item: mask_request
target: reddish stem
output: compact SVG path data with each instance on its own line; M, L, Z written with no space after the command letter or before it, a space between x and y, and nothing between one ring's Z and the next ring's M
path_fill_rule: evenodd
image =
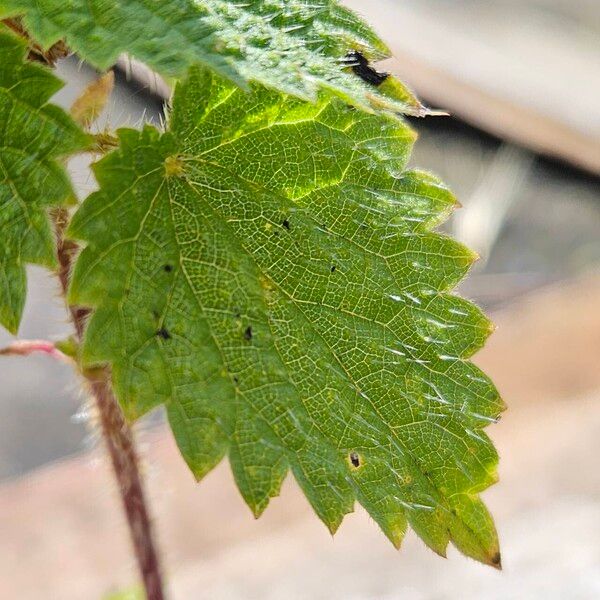
M164 600L164 594L159 559L153 538L151 522L143 488L133 433L112 390L110 372L107 368L83 373L89 384L99 413L104 441L107 446L126 516L135 553L146 594L147 600ZM66 297L73 259L78 249L75 243L64 238L64 231L68 222L69 216L66 210L60 208L55 215L59 269L58 274L63 293ZM82 340L87 316L90 311L69 305L69 309L78 339Z
M146 503L132 431L125 419L120 407L113 394L109 383L110 375L107 370L102 370L99 379L91 381L91 390L96 402L101 422L104 440L107 445L127 519L136 556L148 600L164 600L164 596L159 561L152 534L152 527Z
M46 354L58 360L66 362L70 362L70 358L58 349L53 342L46 340L17 340L6 346L0 349L0 355L14 355L27 356L34 353L39 353Z

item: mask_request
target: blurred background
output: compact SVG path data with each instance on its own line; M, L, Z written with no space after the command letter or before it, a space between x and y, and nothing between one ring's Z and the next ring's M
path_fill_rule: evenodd
M600 321L600 3L596 0L350 0L345 3L364 15L389 44L395 56L382 67L402 77L429 105L445 109L453 115L411 121L419 135L412 163L440 175L464 204L443 228L479 252L482 257L460 291L489 311L499 328L475 360L494 378L510 408L501 423L488 429L501 454L500 482L484 494L500 530L504 569L500 574L451 552L446 562L429 551L410 532L400 553L392 549L361 508L347 518L334 540L312 513L291 478L260 520L255 521L237 493L225 463L197 486L183 464L158 413L138 426L152 505L173 598L250 599L387 599L522 598L600 599ZM94 419L70 367L37 356L0 359L0 597L64 599L99 598L135 583L136 572L109 469L95 434ZM136 126L145 121L160 122L165 90L159 83L123 61L109 105L98 126ZM71 332L55 282L41 269L32 267L29 274L29 296L19 337L61 339ZM67 109L96 73L73 57L59 63L59 74L67 83L54 100ZM95 187L82 157L69 164L81 198ZM0 348L11 339L0 330Z

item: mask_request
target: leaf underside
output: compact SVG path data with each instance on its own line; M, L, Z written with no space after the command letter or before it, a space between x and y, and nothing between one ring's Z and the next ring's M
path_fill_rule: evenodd
M496 480L497 454L482 428L499 417L503 404L490 380L468 360L490 334L491 324L474 305L450 293L474 260L474 254L455 241L430 231L450 214L456 199L431 174L404 170L415 136L399 119L357 111L325 93L312 105L254 85L248 94L210 71L194 67L187 79L176 87L167 133L146 126L143 131L119 130L120 148L95 165L100 190L87 198L71 224L70 235L87 243L75 267L69 301L96 308L87 328L82 359L87 366L111 363L115 390L130 420L163 403L180 450L198 479L227 455L241 494L257 516L263 511L290 469L319 517L333 532L358 500L397 547L409 524L431 548L443 556L449 541L479 561L498 566L500 561L494 525L478 494Z
M375 60L387 57L389 52L385 45L359 17L333 0L250 0L243 2L228 0L134 0L119 3L102 0L0 0L0 17L22 16L31 35L46 48L62 38L83 58L101 69L109 68L125 51L167 77L183 77L191 64L203 64L244 87L250 80L307 100L315 100L319 89L327 89L355 106L368 110L380 110L422 115L428 112L404 85L390 76L380 87L373 87L356 76L342 59L352 50L359 51L368 59Z
M50 266L54 264L54 241L47 210L68 202L73 196L69 180L58 159L81 149L87 144L87 138L61 109L45 103L63 84L46 69L40 66L23 62L26 50L25 43L0 26L0 195L0 229L2 236L0 243L0 323L14 334L19 326L26 293L25 262Z

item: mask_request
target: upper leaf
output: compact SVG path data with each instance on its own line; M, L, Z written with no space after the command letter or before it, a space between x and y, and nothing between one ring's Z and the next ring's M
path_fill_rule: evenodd
M425 115L425 110L407 88L390 76L379 87L363 82L350 68L355 62L344 62L343 58L351 51L359 51L368 59L379 59L389 55L386 46L366 24L349 10L339 6L336 0L143 0L110 3L103 0L0 0L0 16L23 16L28 30L45 48L65 37L70 47L91 63L103 69L112 65L121 53L128 52L163 75L177 77L184 75L191 64L202 63L242 86L249 81L255 81L308 100L315 100L319 88L329 89L351 103L368 110L386 110Z
M14 334L19 325L26 294L25 263L30 262L48 266L54 265L55 256L53 235L48 219L48 208L66 203L73 195L69 180L63 168L57 160L83 148L88 142L87 137L60 108L45 103L63 84L45 68L25 61L26 43L0 26L0 196L0 229L2 236L0 243L0 323Z
M86 200L73 219L70 234L88 243L77 262L70 294L73 303L96 307L87 329L82 360L88 366L110 362L116 392L130 419L163 402L182 454L199 479L228 454L239 489L256 515L278 491L289 467L319 516L334 531L357 499L398 546L409 523L432 548L442 555L450 538L463 552L492 565L500 563L494 524L477 495L495 480L496 454L482 428L498 417L503 405L493 384L466 359L483 344L492 327L476 306L447 292L464 276L475 255L452 239L430 232L452 210L456 200L441 183L428 174L404 170L415 134L397 119L361 113L328 96L310 105L258 87L248 95L208 71L194 68L188 80L176 88L169 132L120 130L120 147L94 167L101 189Z

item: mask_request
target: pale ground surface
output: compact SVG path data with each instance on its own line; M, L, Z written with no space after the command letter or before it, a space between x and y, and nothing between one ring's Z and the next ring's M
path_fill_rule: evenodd
M199 486L193 484L167 433L142 424L140 435L147 460L152 504L168 566L168 576L175 599L400 599L511 598L590 599L600 597L600 471L596 464L600 449L600 276L588 274L600 261L600 188L597 181L534 159L532 155L470 132L450 121L415 123L421 134L413 163L436 171L453 188L465 206L447 227L483 255L462 292L493 310L499 328L477 360L497 382L511 409L500 424L489 429L501 452L501 482L486 494L501 533L505 570L501 575L451 553L449 562L437 558L410 534L401 553L395 553L362 510L348 517L334 541L312 514L291 480L260 521L254 521L235 490L227 467L223 464ZM128 584L136 577L107 465L83 422L71 420L83 401L70 368L41 357L0 360L0 481L0 598L95 599L110 588ZM61 338L70 332L54 283L41 269L31 268L29 297L20 337ZM148 100L119 85L107 114L112 125L139 122ZM62 65L61 75L71 81L57 100L67 107L93 73L72 62ZM596 0L576 4L586 29L598 26ZM72 168L82 196L94 186L79 160ZM494 11L494 3L464 1L460 10ZM34 468L86 449L89 453L60 464ZM422 7L443 14L444 2L427 0ZM563 0L540 0L530 5L560 7ZM401 4L407 12L419 4L411 0ZM10 338L0 330L0 346ZM598 96L590 92L582 104Z

